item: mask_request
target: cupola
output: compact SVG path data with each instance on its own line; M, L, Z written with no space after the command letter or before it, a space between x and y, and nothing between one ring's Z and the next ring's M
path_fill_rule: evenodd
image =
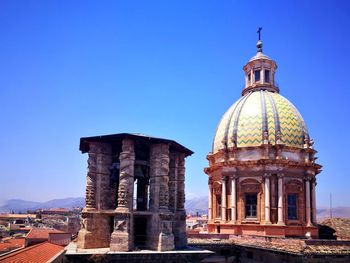
M250 91L263 90L267 90L273 92L280 92L275 81L275 72L277 68L276 62L268 57L267 55L263 54L262 48L263 44L260 38L260 33L258 30L259 34L259 39L257 43L257 52L255 56L251 58L248 62L243 68L245 72L245 86L242 92L242 96L243 95Z

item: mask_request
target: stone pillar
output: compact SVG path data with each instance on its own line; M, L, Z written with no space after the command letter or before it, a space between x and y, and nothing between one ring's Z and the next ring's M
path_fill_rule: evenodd
M234 223L236 223L237 218L236 215L237 215L236 208L236 181L237 177L236 175L232 175L231 178L231 221Z
M109 168L112 162L112 150L110 145L105 143L98 143L90 142L89 145L88 172L87 176L86 195L86 202L85 211L92 210L108 209L110 204L108 199L109 187L109 182L110 172Z
M95 196L96 190L96 175L97 174L88 172L87 175L86 193L85 202L85 206L84 210L88 211L95 210L96 208L96 194ZM90 161L90 156L89 159Z
M87 175L86 196L86 205L82 213L82 227L78 235L78 248L94 248L104 246L108 247L110 238L109 218L99 213L94 212L97 211L109 209L112 205L108 197L110 192L109 189L110 172L109 168L112 162L112 150L109 144L97 142L90 142L89 145L88 171Z
M305 193L306 211L306 222L307 226L311 226L311 218L310 201L310 179L311 178L307 177L305 179Z
M278 175L278 220L277 224L280 225L285 225L283 215L284 208L283 199L284 194L283 191L283 175L284 174L280 173Z
M264 176L265 178L265 184L264 182L265 188L265 224L271 224L270 215L270 177L271 175L267 173L266 172Z
M261 73L260 72L261 75L260 82L261 84L265 83L265 69L262 65L261 71L260 69Z
M251 74L250 85L254 85L253 84L255 80L254 73L253 69L252 68L250 72Z
M184 208L185 200L185 155L183 154L179 154L178 157L178 169L177 192L177 210L175 214L175 219L174 236L175 246L177 249L184 248L187 246L186 226L186 212Z
M226 208L227 204L226 197L227 199L226 192L226 183L227 179L226 176L222 176L222 195L221 200L222 198L221 203L221 219L224 221L226 221Z
M316 178L313 178L312 183L312 189L311 187L312 195L312 221L314 225L317 225L317 220L316 216L317 212L316 203Z
M208 181L209 192L208 193L208 221L212 220L213 216L212 211L212 201L213 203L212 194L212 190L213 192L212 185L212 181L210 178Z
M170 155L169 172L169 210L173 212L175 212L177 207L177 191L178 163L178 158L176 154L175 153L171 153Z
M120 174L117 201L118 205L116 209L117 213L114 218L114 230L111 236L110 249L113 251L129 251L134 248L133 231L133 219L132 215L133 207L133 199L134 177L134 165L135 161L134 142L132 139L125 138L122 143L122 151L119 156L120 162Z
M160 251L170 250L174 249L174 238L172 226L172 220L173 220L169 211L169 159L169 144L155 144L151 145L150 156L150 210L154 213L149 223L149 228L147 229L148 245L153 249Z
M180 211L184 211L185 197L185 156L182 154L179 155L178 172L178 182L177 187L178 185L177 198L178 196L177 203L177 210Z

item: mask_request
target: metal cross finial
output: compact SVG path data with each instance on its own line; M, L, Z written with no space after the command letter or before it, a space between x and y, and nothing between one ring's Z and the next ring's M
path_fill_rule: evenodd
M258 40L261 40L261 33L262 27L259 27L257 32L258 34Z

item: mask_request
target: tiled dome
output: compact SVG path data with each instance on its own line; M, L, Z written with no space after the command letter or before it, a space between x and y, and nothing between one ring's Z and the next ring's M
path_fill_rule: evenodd
M233 104L223 116L217 128L213 144L213 153L218 151L227 147L255 147L267 143L274 145L277 143L293 147L300 148L304 148L304 139L309 137L306 125L302 117L294 105L285 98L276 92L261 89L251 91L242 96L237 102Z

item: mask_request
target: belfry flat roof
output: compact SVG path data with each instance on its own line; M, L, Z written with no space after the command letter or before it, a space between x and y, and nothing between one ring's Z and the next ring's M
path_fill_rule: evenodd
M194 152L173 140L166 139L162 138L154 137L138 133L118 133L120 134L100 135L101 136L84 137L80 138L80 146L79 148L82 153L88 152L89 148L89 142L101 142L110 143L114 144L121 145L123 139L126 138L134 139L140 141L149 145L159 143L165 143L170 145L170 149L178 151L183 153L187 156L192 155Z

